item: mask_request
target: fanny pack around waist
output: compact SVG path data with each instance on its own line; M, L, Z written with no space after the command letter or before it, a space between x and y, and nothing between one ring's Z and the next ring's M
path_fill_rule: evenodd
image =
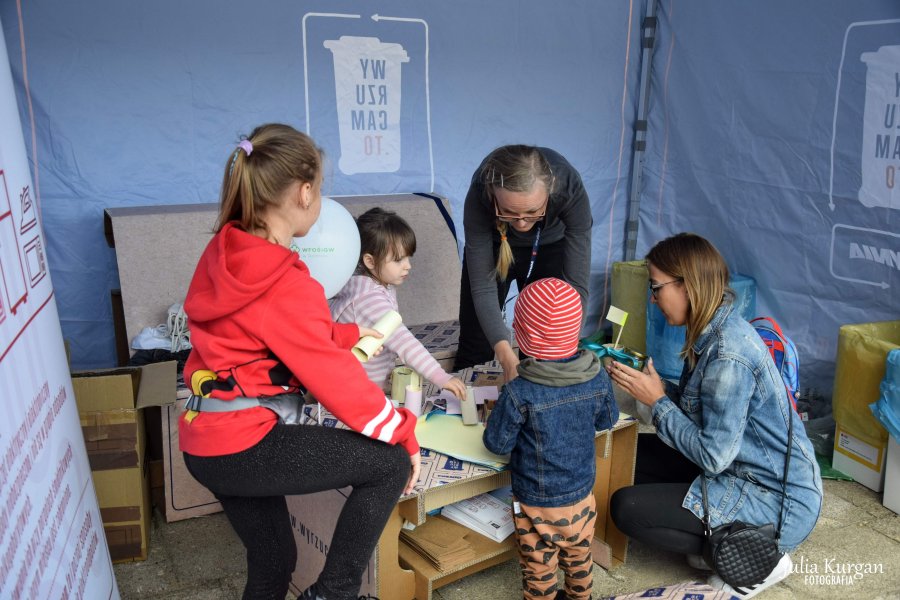
M192 395L185 401L184 410L189 411L219 413L239 411L257 407L263 407L273 411L278 415L280 421L286 424L300 424L302 415L303 396L299 394L282 394L274 396L260 398L238 397L228 400Z

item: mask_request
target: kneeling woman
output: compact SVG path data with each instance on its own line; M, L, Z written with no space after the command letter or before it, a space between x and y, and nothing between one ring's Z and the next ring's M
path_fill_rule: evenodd
M685 362L678 386L660 379L649 360L644 373L613 362L609 369L612 380L651 409L656 433L639 435L635 485L618 491L611 500L612 519L622 532L645 543L687 555L692 566L705 567L701 558L704 536L701 477L706 477L712 528L736 520L754 524L781 523L780 550L790 552L810 534L818 518L822 500L822 484L813 449L771 357L755 330L733 307L734 294L727 286L729 277L726 262L712 244L698 235L682 233L659 242L647 255L651 295L671 326L686 325L686 341L682 351ZM715 577L710 582L746 599L790 575L791 561L787 553L766 580L752 589L732 589ZM790 461L786 479L784 475L789 419L793 420Z

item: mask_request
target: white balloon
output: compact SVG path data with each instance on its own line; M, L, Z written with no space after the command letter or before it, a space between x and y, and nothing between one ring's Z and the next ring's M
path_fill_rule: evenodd
M312 276L323 286L326 298L331 298L339 292L353 273L358 263L360 248L360 239L357 226L351 214L339 203L323 196L320 216L305 236L293 238L292 247L299 252L300 257L308 267Z

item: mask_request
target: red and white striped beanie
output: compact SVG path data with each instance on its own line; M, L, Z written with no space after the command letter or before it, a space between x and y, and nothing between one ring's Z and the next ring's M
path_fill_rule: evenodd
M537 359L558 359L570 357L577 351L582 317L582 308L580 296L571 285L558 278L544 278L527 285L520 293L515 303L513 325L516 341L524 354Z

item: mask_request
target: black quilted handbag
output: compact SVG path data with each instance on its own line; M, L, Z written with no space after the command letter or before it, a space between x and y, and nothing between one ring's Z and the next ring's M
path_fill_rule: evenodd
M785 458L784 475L782 482L783 490L778 529L771 523L759 526L735 521L710 529L707 494L707 483L705 474L701 476L703 499L705 535L704 556L707 563L717 572L721 579L733 587L747 587L761 583L772 571L778 563L783 554L779 549L780 534L787 477L792 445L793 410L788 410L788 440Z
M708 564L712 566L722 579L734 587L746 587L760 583L776 566L782 555L778 548L778 534L773 524L761 526L751 525L737 520L713 529L708 535L704 550L704 556Z

